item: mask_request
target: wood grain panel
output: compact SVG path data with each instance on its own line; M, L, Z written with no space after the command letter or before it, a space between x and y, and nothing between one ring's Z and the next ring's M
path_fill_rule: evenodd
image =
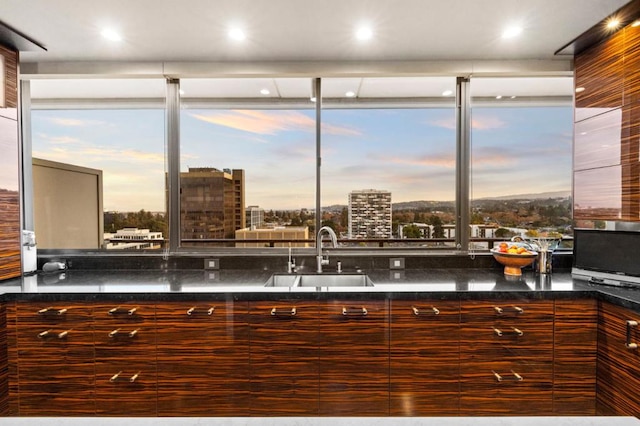
M335 301L326 301L321 310L320 337L320 415L337 416L357 415L362 416L389 416L389 330L388 301Z
M0 416L7 416L9 413L9 367L7 329L7 315L6 302L2 302L0 305Z
M146 356L153 353L155 361L156 340L155 317L155 304L146 303L103 304L95 305L93 310L94 316L94 337L96 356L97 361L109 359Z
M0 107L9 108L17 108L18 104L18 67L19 53L1 45L0 48L0 55L4 57L5 65L4 63L5 73L5 86L4 90L5 96L5 105Z
M78 416L95 414L94 389L95 382L92 310L90 306L71 302L60 306L34 302L17 302L16 306L17 330L16 334L19 388L20 396L20 414L30 416L50 416L63 415ZM60 365L61 359L65 364L63 369Z
M7 416L15 416L19 415L19 396L18 363L17 327L16 302L4 302L6 313L6 329L7 345L8 367L8 399Z
M249 405L249 349L248 302L223 301L205 305L183 302L157 304L156 308L158 376L158 416L236 416L240 413L247 414Z
M551 362L543 363L521 363L515 364L511 362L494 361L483 363L461 363L461 415L466 416L526 416L553 415L552 388L553 366ZM494 372L502 376L504 381L499 382L495 377ZM523 379L518 382L514 373L519 374Z
M267 302L250 302L249 308L250 316L250 378L251 402L250 415L255 416L309 416L318 415L319 381L319 307L316 302L300 301L285 301Z
M408 301L392 300L391 305L390 328L390 416L455 416L459 414L459 369L460 301Z
M640 351L636 349L627 349L625 345L626 340L627 320L640 321L640 315L624 308L601 301L599 305L598 338L597 383L598 390L596 410L598 414L607 415L625 415L640 416ZM631 341L640 344L640 331L634 326L631 330Z
M640 26L634 27L628 26L624 29L625 35L624 60L624 105L634 105L640 103Z
M556 300L555 305L554 336L554 385L553 390L554 412L559 415L595 415L596 385L597 335L598 310L596 301L591 298L581 300Z
M601 44L593 46L575 57L575 87L581 87L585 90L575 94L575 108L620 108L623 104L623 94L624 60L623 55L625 39L623 30L619 32Z
M95 366L96 374L95 398L96 402L96 413L100 416L157 416L157 382L155 354L147 352L147 357L141 356L118 360L111 359L104 361L97 361ZM117 373L118 377L114 378Z

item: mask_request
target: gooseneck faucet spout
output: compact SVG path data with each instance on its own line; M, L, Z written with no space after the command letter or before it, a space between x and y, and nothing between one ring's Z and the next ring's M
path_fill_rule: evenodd
M325 232L330 237L333 248L336 248L338 245L337 241L337 237L333 229L327 226L322 226L319 230L317 234L316 242L317 254L316 258L317 260L317 273L322 273L322 266L329 264L328 254L326 258L322 256L322 237Z

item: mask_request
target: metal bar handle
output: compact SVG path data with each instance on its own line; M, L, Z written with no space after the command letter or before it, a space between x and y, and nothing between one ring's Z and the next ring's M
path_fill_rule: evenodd
M60 339L65 339L68 335L71 330L66 330L59 333L58 333L57 337Z
M291 317L296 316L297 312L296 307L294 307L287 311L281 312L278 311L277 307L275 307L269 312L273 316L278 316Z
M516 334L518 336L523 336L524 332L521 330L515 327L511 327L512 330L512 334ZM492 328L494 332L497 336L501 337L506 333L501 330L494 327L492 327Z
M119 372L110 377L109 381L113 383L119 381L127 381L131 383L134 383L139 377L141 373L141 371L139 371L133 375L129 378L121 378L120 376L122 375L123 371L119 371Z
M191 307L191 308L187 310L186 314L190 316L193 315L197 314L197 308L195 307ZM214 313L215 309L215 307L210 307L210 308L205 310L206 314L210 316Z
M122 308L119 306L109 310L108 313L110 315L114 315L119 313L119 312ZM132 316L133 315L135 314L138 308L139 307L135 307L126 311L128 315Z
M41 315L45 315L47 314L54 313L58 315L62 315L66 313L68 310L67 308L59 309L58 309L51 307L46 307L48 308L39 309L37 313Z
M51 336L49 336L51 330L46 330L38 334L37 337L41 339L43 339Z
M365 307L359 308L351 308L343 307L342 311L342 315L345 316L365 316L369 313Z
M129 380L129 382L133 383L134 382L137 380L141 372L139 370L137 373L132 376Z
M638 326L638 322L634 320L627 320L626 323L626 338L625 347L628 349L632 350L634 349L638 349L638 344L634 342L631 342L631 336L632 332L631 329L632 327L636 327Z
M115 338L118 334L120 332L120 328L118 328L108 333L108 337L113 338Z
M414 306L412 306L412 310L415 316L416 314L416 316L420 315L420 309ZM434 315L439 315L440 311L434 306L432 306L431 309Z
M511 375L512 373L513 377L509 376L504 376L500 374L495 371L491 371L496 379L497 382L510 381L522 381L524 380L522 376L515 372L515 371L511 370Z
M119 371L119 372L113 375L109 380L111 382L113 382L117 381L119 377L122 373L122 371Z
M504 313L504 309L498 306L494 306L494 310L497 315L501 315ZM513 310L518 314L522 314L524 313L524 309L518 306L512 306Z

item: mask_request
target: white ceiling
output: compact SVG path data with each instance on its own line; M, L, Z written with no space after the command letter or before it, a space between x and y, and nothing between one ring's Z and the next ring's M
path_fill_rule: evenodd
M21 54L21 62L84 61L369 61L553 59L554 52L625 4L628 0L183 0L179 1L159 0L1 0L0 5L0 20L46 47L47 51L28 51ZM354 30L361 25L369 25L373 32L373 38L365 42L354 39ZM226 33L233 25L244 29L248 38L242 42L230 40ZM524 29L519 37L504 39L500 36L505 28L516 23ZM120 31L123 41L112 42L102 37L100 32L107 27Z
M178 2L166 0L0 0L0 20L46 47L47 51L23 51L20 56L24 78L31 78L32 99L139 98L162 98L165 93L164 75L180 76L185 98L308 98L311 94L311 78L265 78L297 73L282 73L283 66L307 70L296 75L310 76L318 69L329 70L323 82L323 98L342 98L348 90L355 91L357 99L373 98L440 97L445 90L453 90L457 73L455 65L435 66L446 72L406 73L407 68L425 62L450 64L465 61L492 62L488 70L492 71L511 61L527 61L525 68L539 62L566 63L571 57L553 55L556 51L624 5L628 0L182 0ZM572 82L555 74L543 79L520 78L474 79L472 96L572 96ZM151 72L141 72L137 80L118 79L119 74L135 74L141 64L161 64ZM370 26L374 36L368 41L357 40L353 33L361 25ZM248 38L241 42L229 39L227 32L233 27L243 28ZM106 40L100 33L107 27L122 33L122 42ZM520 25L523 32L517 37L506 39L500 35L510 25ZM244 65L247 72L240 78L185 78L220 74L225 77L242 74ZM184 74L170 72L181 64L199 71ZM261 67L258 75L252 75L252 64L273 64ZM387 78L395 69L405 71L401 78ZM104 73L101 64L107 64L118 72ZM83 70L69 79L68 70ZM269 95L259 95L261 89L269 89ZM233 71L219 71L229 66Z

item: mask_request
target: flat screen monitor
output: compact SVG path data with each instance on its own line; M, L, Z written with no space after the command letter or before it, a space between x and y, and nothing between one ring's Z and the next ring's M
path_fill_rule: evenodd
M624 231L610 231L596 230L574 229L574 267L579 269L623 275L640 277L640 232Z

